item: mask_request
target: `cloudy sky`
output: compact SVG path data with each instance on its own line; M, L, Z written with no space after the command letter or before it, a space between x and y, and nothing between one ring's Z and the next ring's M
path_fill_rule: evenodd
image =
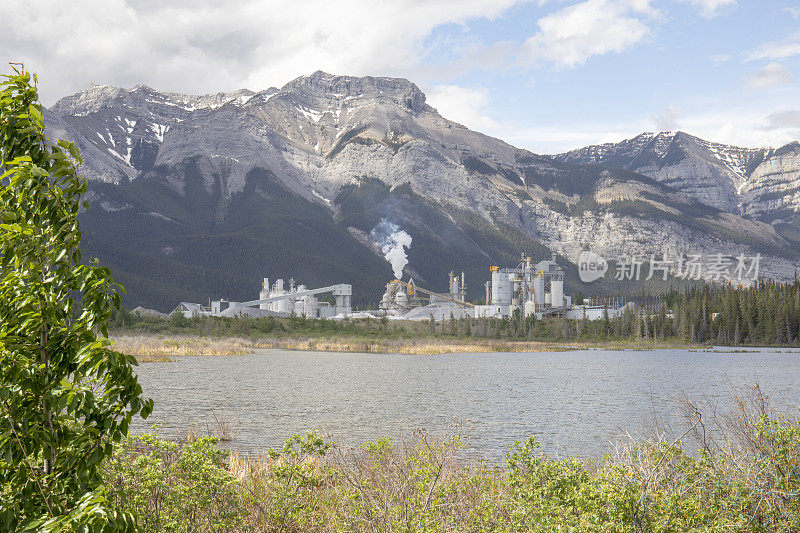
M213 0L4 0L0 22L0 57L24 63L39 74L41 94L46 105L95 83L132 87L140 82L160 90L199 93L277 86L319 69L338 74L406 77L418 84L441 114L470 127L540 153L556 152L593 143L615 141L646 131L679 129L715 141L748 146L781 145L800 136L800 0L337 0Z

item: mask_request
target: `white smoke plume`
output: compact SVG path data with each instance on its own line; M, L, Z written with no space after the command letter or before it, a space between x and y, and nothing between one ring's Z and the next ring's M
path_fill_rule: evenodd
M408 262L406 251L411 245L412 241L412 237L407 233L399 228L397 224L391 222L386 219L382 219L370 234L373 240L380 248L386 260L391 264L394 274L397 279L401 279L403 269Z

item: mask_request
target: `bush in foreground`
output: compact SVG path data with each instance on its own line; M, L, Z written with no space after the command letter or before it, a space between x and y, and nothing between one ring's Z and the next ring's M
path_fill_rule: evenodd
M119 506L136 513L146 531L677 531L700 530L752 531L797 531L800 526L800 425L797 420L772 415L758 388L748 397L738 397L735 411L719 420L704 420L697 409L691 412L689 430L680 438L693 438L700 451L697 456L688 455L679 440L626 443L596 463L572 458L554 459L540 453L534 437L511 445L504 466L467 460L460 436L433 440L423 430L394 440L382 439L348 451L331 445L315 433L288 438L283 449L250 459L222 453L211 438L197 439L178 446L149 435L131 437L117 452L106 476Z

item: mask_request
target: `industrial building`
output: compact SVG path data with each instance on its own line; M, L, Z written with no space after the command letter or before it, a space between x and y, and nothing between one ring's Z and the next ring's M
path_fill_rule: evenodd
M534 316L538 319L549 316L558 316L574 319L600 319L607 315L611 318L621 315L624 308L592 305L586 302L582 305L572 305L571 297L564 295L564 270L557 264L554 255L550 259L534 263L530 257L523 257L515 268L490 267L490 280L485 283L486 304L476 305L466 301L467 286L463 270L460 274L449 273L447 293L437 293L418 286L413 279L406 281L395 279L387 284L378 309L358 313L357 317L384 317L408 320L441 320L451 318L508 318L519 312L522 317ZM287 285L282 278L271 284L269 278L264 278L258 300L235 302L222 299L210 301L208 306L194 303L183 302L174 310L188 317L197 316L288 316L293 313L299 316L338 319L357 316L352 313L352 287L348 284L339 284L310 290L304 285L295 285L291 278ZM319 295L331 294L333 302L320 300Z
M274 316L288 316L293 313L312 318L342 318L352 313L352 286L348 284L339 284L310 290L304 285L295 286L291 278L287 287L283 279L278 279L271 286L268 278L264 278L258 300L243 302L236 302L223 299L210 301L210 306L205 306L195 303L181 302L173 312L179 312L188 317L197 316L220 316L224 317L243 316L253 317ZM334 303L318 300L317 295L328 294L333 295Z
M490 269L492 279L485 284L487 304L475 306L475 318L488 317L500 318L512 316L518 310L524 316L536 315L538 319L548 314L563 314L566 309L571 306L571 297L564 295L564 270L553 260L546 260L533 264L530 257L526 257L514 268L499 268L493 265Z
M578 320L584 319L591 320L596 320L603 319L607 313L609 319L620 317L627 307L633 308L633 303L629 303L624 306L610 306L586 305L572 306L565 311L564 315L566 318Z
M491 280L485 283L486 304L474 305L466 301L466 284L463 271L458 275L451 272L448 281L448 293L441 294L420 288L411 280L407 282L396 279L387 284L377 315L388 316L409 320L426 320L432 317L437 320L466 317L477 318L509 318L517 311L524 317L534 315L539 319L548 316L595 319L602 318L606 308L594 306L572 306L571 297L564 295L564 271L555 261L555 257L533 264L531 257L524 257L515 268L490 267ZM608 308L609 316L614 318L621 310Z
M438 293L418 287L412 279L407 282L396 279L387 284L376 315L391 317L407 320L429 320L432 316L436 321L451 317L458 318L474 316L474 305L466 301L466 286L464 274L458 275L450 271L448 283L448 293Z
M278 279L271 287L268 278L264 278L259 300L244 303L243 305L250 306L258 305L259 309L269 311L276 314L290 315L293 311L296 315L304 315L311 318L332 318L338 316L345 316L352 313L352 286L348 284L341 284L315 289L309 289L304 285L294 286L294 281L290 279L289 288L284 288L284 279ZM317 299L317 295L331 293L334 298L334 305Z
M464 272L459 276L450 271L448 283L450 293L442 294L417 287L413 279L406 282L395 279L386 285L386 291L383 295L379 306L384 315L392 314L397 315L428 304L446 304L453 305L459 308L473 308L472 304L466 302L466 288Z

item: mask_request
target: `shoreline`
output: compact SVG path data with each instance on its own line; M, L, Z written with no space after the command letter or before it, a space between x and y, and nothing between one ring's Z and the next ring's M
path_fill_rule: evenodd
M189 356L247 355L258 349L277 349L330 352L350 352L384 354L429 355L462 353L466 354L500 352L557 352L596 349L645 351L660 349L708 349L712 347L679 342L666 342L611 340L603 342L591 341L556 342L492 339L472 339L421 337L399 338L355 338L295 336L250 339L239 337L205 337L194 335L175 335L111 332L110 338L116 342L114 349L126 354L135 356L138 362L169 362L172 357Z

